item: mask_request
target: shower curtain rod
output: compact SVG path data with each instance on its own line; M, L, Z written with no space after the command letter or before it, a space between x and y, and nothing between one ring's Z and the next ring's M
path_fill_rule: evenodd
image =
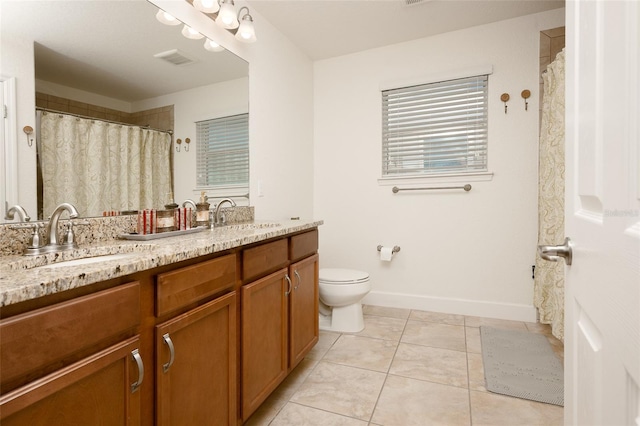
M36 107L36 110L57 114L63 114L85 119L102 121L108 123L136 127L157 131L163 133L167 133L173 136L173 130L166 130L154 129L149 126L136 125L128 123L120 122L104 119L77 114L45 108L40 107Z

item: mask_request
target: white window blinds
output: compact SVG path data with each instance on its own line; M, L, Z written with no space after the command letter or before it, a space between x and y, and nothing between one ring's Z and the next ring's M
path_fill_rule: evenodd
M248 192L249 182L249 147L248 114L243 114L196 122L197 140L197 188L225 189L230 188L238 188Z
M487 171L487 123L488 75L472 77L382 91L383 130L382 135L382 177L421 176L445 173L455 173Z

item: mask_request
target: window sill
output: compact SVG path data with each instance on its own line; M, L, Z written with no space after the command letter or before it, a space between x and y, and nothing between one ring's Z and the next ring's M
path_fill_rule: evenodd
M493 172L480 172L476 173L466 173L423 176L401 177L379 178L377 183L381 186L404 185L415 185L438 186L445 184L465 184L470 182L491 181L493 178Z

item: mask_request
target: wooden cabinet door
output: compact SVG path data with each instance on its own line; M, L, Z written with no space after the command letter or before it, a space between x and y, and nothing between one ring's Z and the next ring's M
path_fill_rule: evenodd
M242 417L245 421L260 405L287 375L287 343L288 337L287 328L288 294L292 291L292 287L287 278L287 269L282 269L241 288L242 367L241 380L242 385L241 410Z
M290 296L289 327L289 368L293 369L304 357L318 341L319 335L318 300L318 255L316 254L290 266L289 272L293 285L293 290Z
M236 344L236 293L234 292L216 299L164 323L156 326L156 406L157 424L161 426L198 425L230 425L236 423Z
M140 424L140 390L134 384L142 384L144 369L140 356L137 352L140 336L136 336L79 361L0 397L0 422L1 426L106 425L121 425L132 426Z

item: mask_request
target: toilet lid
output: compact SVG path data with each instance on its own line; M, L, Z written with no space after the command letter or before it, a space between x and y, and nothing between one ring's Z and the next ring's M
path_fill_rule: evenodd
M341 284L358 283L366 281L369 279L369 274L365 272L351 269L333 268L322 268L319 272L319 280L326 283L335 284Z

